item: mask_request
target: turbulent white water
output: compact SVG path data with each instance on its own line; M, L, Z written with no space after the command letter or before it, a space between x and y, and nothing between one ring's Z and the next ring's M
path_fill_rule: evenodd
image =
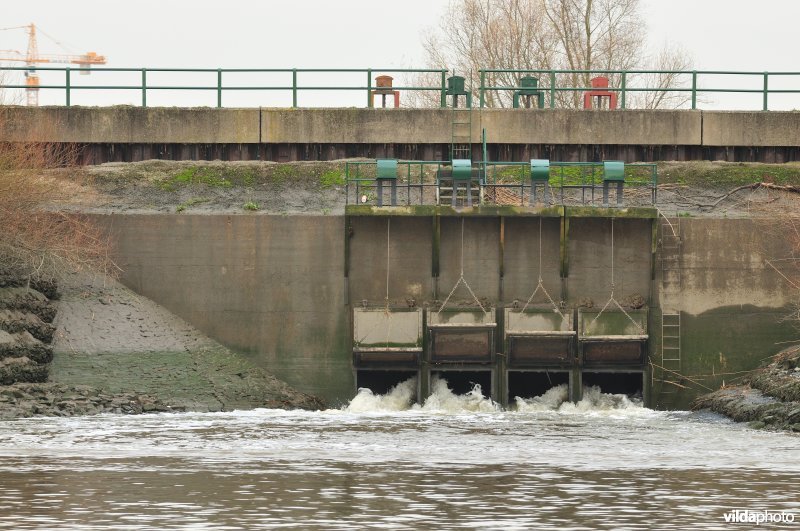
M456 396L443 380L432 381L432 395L423 405L412 405L417 383L410 379L382 396L363 390L344 408L317 412L269 410L235 412L22 419L0 423L0 529L241 529L264 528L318 529L415 529L419 528L522 529L724 529L724 514L735 509L795 511L800 516L797 486L800 482L800 436L751 430L717 416L701 413L652 411L621 395L607 395L587 387L579 404L568 403L566 386L555 387L539 397L516 401L516 407L503 411L476 390Z
M462 395L455 394L449 387L445 379L434 376L431 382L431 394L422 405L412 403L416 394L417 378L411 378L398 384L384 395L377 395L367 388L359 389L357 395L342 410L351 413L371 413L411 411L449 414L498 412L503 410L498 404L484 396L480 385L475 385L471 391ZM653 412L643 407L641 400L633 399L625 395L602 393L599 387L583 387L583 400L574 404L568 400L568 384L561 384L550 389L542 395L534 398L516 398L510 410L522 413L557 411L561 413L593 413L600 414L612 412L623 415L646 415Z
M355 413L382 412L416 411L453 414L457 413L480 412L485 413L499 411L499 406L491 400L483 396L481 386L476 384L471 391L463 395L457 395L449 388L446 380L435 376L431 379L431 394L422 405L412 403L416 393L417 382L416 378L411 378L396 385L385 395L376 395L370 390L365 388L359 389L358 393L344 409L344 411Z

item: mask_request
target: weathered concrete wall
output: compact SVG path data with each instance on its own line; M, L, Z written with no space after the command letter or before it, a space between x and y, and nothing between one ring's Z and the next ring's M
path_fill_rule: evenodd
M121 279L127 286L159 303L227 346L250 354L260 364L298 389L331 398L350 396L353 385L350 367L348 313L345 306L343 271L343 219L339 217L307 216L139 215L110 215L97 218L109 227L116 242L117 259L124 272Z
M540 111L536 110L493 109L481 111L479 121L487 130L488 139L493 143L524 144L542 144L657 145L701 145L702 127L701 111L648 111L636 110L614 111L553 109ZM473 131L473 142L480 142L480 128ZM473 129L477 126L473 118Z
M387 217L375 216L341 217L319 216L141 214L97 216L114 234L124 282L227 345L252 355L259 363L299 389L344 401L354 392L350 345L351 321L348 303L380 306L386 298ZM681 276L661 286L663 252L655 266L656 280L652 281L652 220L617 218L614 223L615 296L619 300L636 293L651 301L649 334L652 361L660 366L661 342L661 308L681 314L681 362L675 380L681 388L658 384L664 374L655 366L654 404L664 407L685 407L701 391L732 380L781 348L777 343L797 338L793 323L780 321L790 312L794 298L786 283L765 261L785 255L780 223L717 219L681 219L681 244L675 264ZM539 268L539 217L489 216L464 220L464 276L477 295L495 305L527 300L536 286ZM389 234L389 298L396 303L413 297L419 306L446 297L461 274L461 218L441 217L440 238L436 239L432 216L392 216ZM542 277L546 287L557 303L565 295L569 307L588 297L601 307L610 296L611 227L609 218L570 218L567 243L568 277L560 278L561 217L542 219ZM470 296L463 287L453 296L462 301ZM438 247L439 277L434 275Z
M560 273L560 248L561 218L516 218L506 217L504 223L503 269L504 267L502 303L511 304L515 299L524 304L530 297L538 284L540 257L542 284L556 303L562 299L562 291ZM534 301L541 301L545 298L538 292ZM539 239L540 221L541 220L541 257Z
M148 144L169 143L189 144L242 143L259 143L260 116L259 109L163 108L147 108L124 106L110 107L10 107L3 110L2 119L3 127L0 131L0 141L22 141L37 140L49 142L84 143Z
M446 109L225 109L203 108L146 108L121 106L96 108L92 107L6 107L4 111L0 141L40 140L54 142L121 144L385 144L450 144L452 110ZM644 110L592 111L563 109L543 110L475 109L472 122L472 143L480 143L482 128L486 129L489 142L493 144L557 145L714 146L800 146L800 112L648 111Z
M771 260L779 267L793 267L794 262L779 260L788 256L789 250L785 243L785 228L779 220L723 219L680 219L675 228L680 237L679 251L671 257L669 251L660 250L657 271L656 298L659 308L651 321L651 347L654 363L660 363L662 342L660 326L660 309L668 313L680 312L680 379L670 374L682 387L666 385L656 389L659 405L687 408L692 399L707 390L718 388L723 382L734 383L740 379L743 371L750 370L785 346L779 343L798 339L796 323L789 318L798 295L780 274L767 263Z
M615 300L622 301L629 297L638 295L647 301L651 290L651 264L652 232L650 219L616 219L613 223L613 248L612 244L612 219L574 218L570 220L568 245L569 249L569 262L568 301L574 303L584 299L591 299L595 306L602 307L609 299L613 288ZM612 286L612 264L614 285Z
M703 120L702 129L702 145L707 146L800 146L800 112L780 112L772 111L766 112L726 111L704 111L702 115Z
M262 113L262 134L261 141L265 143L335 143L375 144L414 143L426 144L435 143L450 143L452 111L445 109L264 109ZM479 142L480 130L476 123L473 123L473 142Z
M358 217L349 219L348 233L350 252L348 284L350 300L356 305L365 299L374 305L387 297L387 243L389 247L388 296L392 303L413 299L421 302L431 298L433 292L432 259L433 224L430 217Z

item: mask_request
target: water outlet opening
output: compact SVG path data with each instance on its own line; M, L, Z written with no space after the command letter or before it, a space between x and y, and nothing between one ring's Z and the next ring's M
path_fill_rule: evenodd
M362 388L366 388L376 395L382 395L387 393L398 384L418 375L416 371L396 371L374 370L358 370L356 376L356 385L358 389Z
M478 371L472 370L466 371L454 371L432 371L431 375L440 377L447 381L448 387L454 394L461 395L468 393L473 390L476 384L480 385L482 394L486 399L491 398L492 384L492 371Z
M525 398L531 398L540 396L552 388L562 384L569 384L569 372L563 371L508 371L508 403L513 402L516 397Z
M596 386L600 388L601 392L611 394L623 394L632 397L642 397L644 388L644 373L640 371L638 372L585 372L582 374L583 386L588 387Z

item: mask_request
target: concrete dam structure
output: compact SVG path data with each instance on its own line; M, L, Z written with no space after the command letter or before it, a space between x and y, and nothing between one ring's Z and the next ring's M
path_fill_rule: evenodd
M455 142L453 109L267 109L33 108L8 107L0 142L44 142L77 147L82 164L152 159L325 160L352 157L405 158L409 169L405 206L384 206L348 203L341 214L191 214L137 213L91 214L111 233L123 282L300 390L342 404L361 386L380 392L416 376L418 401L427 398L434 378L441 377L462 394L479 384L483 393L502 405L539 395L556 385L567 384L571 400L580 400L584 386L598 386L605 392L639 395L653 408L686 408L695 397L751 370L796 335L788 316L794 302L781 269L788 252L780 219L666 218L656 207L657 177L647 180L645 207L564 205L564 188L595 191L595 183L561 184L561 204L543 207L490 204L482 194L496 184L485 181L490 162L551 158L563 166L571 161L719 160L784 162L797 160L800 147L800 112L776 112L508 110L472 109L467 136ZM484 165L475 206L450 207L424 178L420 168L419 205L412 205L411 165L434 164L438 176L453 146L465 145L463 156Z
M554 384L569 383L575 400L583 385L598 385L605 391L642 394L651 408L685 408L695 396L757 366L762 359L780 350L778 343L794 338L794 325L781 319L791 312L791 298L781 275L766 262L784 256L779 222L744 219L660 219L655 209L567 207L383 207L349 206L344 216L116 214L96 216L113 234L124 283L176 313L211 336L244 353L297 388L342 403L361 385L380 392L412 376L418 376L418 399L427 395L432 377L443 376L460 392L479 382L484 393L502 403L542 393Z

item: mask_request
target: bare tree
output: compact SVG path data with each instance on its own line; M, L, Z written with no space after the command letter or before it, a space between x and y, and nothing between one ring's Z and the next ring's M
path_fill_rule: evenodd
M673 89L687 88L691 86L691 77L687 74L680 75L676 72L689 72L693 66L691 57L684 49L667 44L654 56L648 59L645 68L659 73L638 74L627 76L626 85L630 87ZM667 108L681 108L691 102L691 95L690 91L665 90L656 90L652 91L631 91L627 97L631 107L648 109Z
M646 67L645 41L646 26L639 12L639 0L458 0L450 4L438 27L422 36L429 67L446 68L467 78L475 97L481 84L479 70L607 70L611 86L620 88L621 76L612 72ZM653 67L686 67L691 63L684 52L666 48L656 56ZM555 87L579 89L590 86L590 80L595 74L580 72L557 75ZM486 74L485 86L498 87L517 87L519 74L499 72ZM490 107L506 107L511 105L512 89L485 91L485 104ZM581 90L558 90L555 95L558 106L579 107L581 103ZM636 104L655 107L672 105L677 102L663 93L655 93L647 97L635 97ZM668 88L678 81L676 76L665 75L625 81L654 82L658 88ZM438 99L429 94L427 98L419 96L411 100L416 104L438 104ZM539 79L542 86L547 89L551 79ZM435 85L435 79L420 80Z

